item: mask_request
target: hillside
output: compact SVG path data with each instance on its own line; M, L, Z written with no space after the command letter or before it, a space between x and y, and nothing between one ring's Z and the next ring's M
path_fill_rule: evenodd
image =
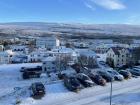
M115 36L113 37L120 36L132 36L140 37L140 26L136 25L117 24L83 24L72 24L58 23L54 23L36 22L16 22L14 23L1 23L0 26L0 32L3 33L11 34L26 35L32 35L37 34L35 35L48 34L54 34L66 36L86 36L91 37L91 36L95 37L96 36L102 36L100 37L108 36L110 37Z

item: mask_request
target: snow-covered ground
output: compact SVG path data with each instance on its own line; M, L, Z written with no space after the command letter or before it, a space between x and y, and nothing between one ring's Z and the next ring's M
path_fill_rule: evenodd
M46 84L46 82L47 78L43 77L39 79L22 80L19 70L22 67L31 67L35 66L40 65L42 65L37 63L35 64L26 64L6 65L1 65L0 68L0 105L15 105L15 103L18 99L20 101L20 105L109 105L110 85L110 83L103 87L101 86L95 86L91 88L86 88L82 90L78 93L74 93L69 91L63 86L63 82L59 81L53 84ZM140 105L140 78L132 78L132 79L121 81L123 82L113 82L113 94L112 105ZM46 90L46 95L40 99L36 100L30 97L30 93L29 89L28 89L31 84L32 83L36 81L41 81L45 84Z

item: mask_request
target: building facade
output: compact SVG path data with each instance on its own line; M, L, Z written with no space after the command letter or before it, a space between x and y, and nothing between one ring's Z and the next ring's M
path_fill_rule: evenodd
M130 53L128 49L121 47L113 47L109 49L107 53L107 59L106 60L109 65L113 67L120 67L126 65L128 65L130 60Z
M60 46L60 41L57 37L53 36L49 37L40 37L36 39L36 46L37 48L41 48L52 49L52 48Z

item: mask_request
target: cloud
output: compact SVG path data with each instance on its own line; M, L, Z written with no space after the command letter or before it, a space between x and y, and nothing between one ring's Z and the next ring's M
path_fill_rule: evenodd
M85 4L84 2L85 6L93 11L97 9L92 5L89 3L85 2Z
M97 5L110 10L121 10L126 8L126 6L119 0L87 0L89 1L96 4Z
M131 15L133 16L129 16L126 20L125 24L140 24L139 17L140 19L140 15Z

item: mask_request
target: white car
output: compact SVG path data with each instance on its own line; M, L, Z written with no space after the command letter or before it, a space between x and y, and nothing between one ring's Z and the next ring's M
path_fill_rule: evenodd
M117 71L113 70L107 70L107 71L110 75L114 77L115 80L119 80L120 81L124 80L124 79L123 75L119 74Z

